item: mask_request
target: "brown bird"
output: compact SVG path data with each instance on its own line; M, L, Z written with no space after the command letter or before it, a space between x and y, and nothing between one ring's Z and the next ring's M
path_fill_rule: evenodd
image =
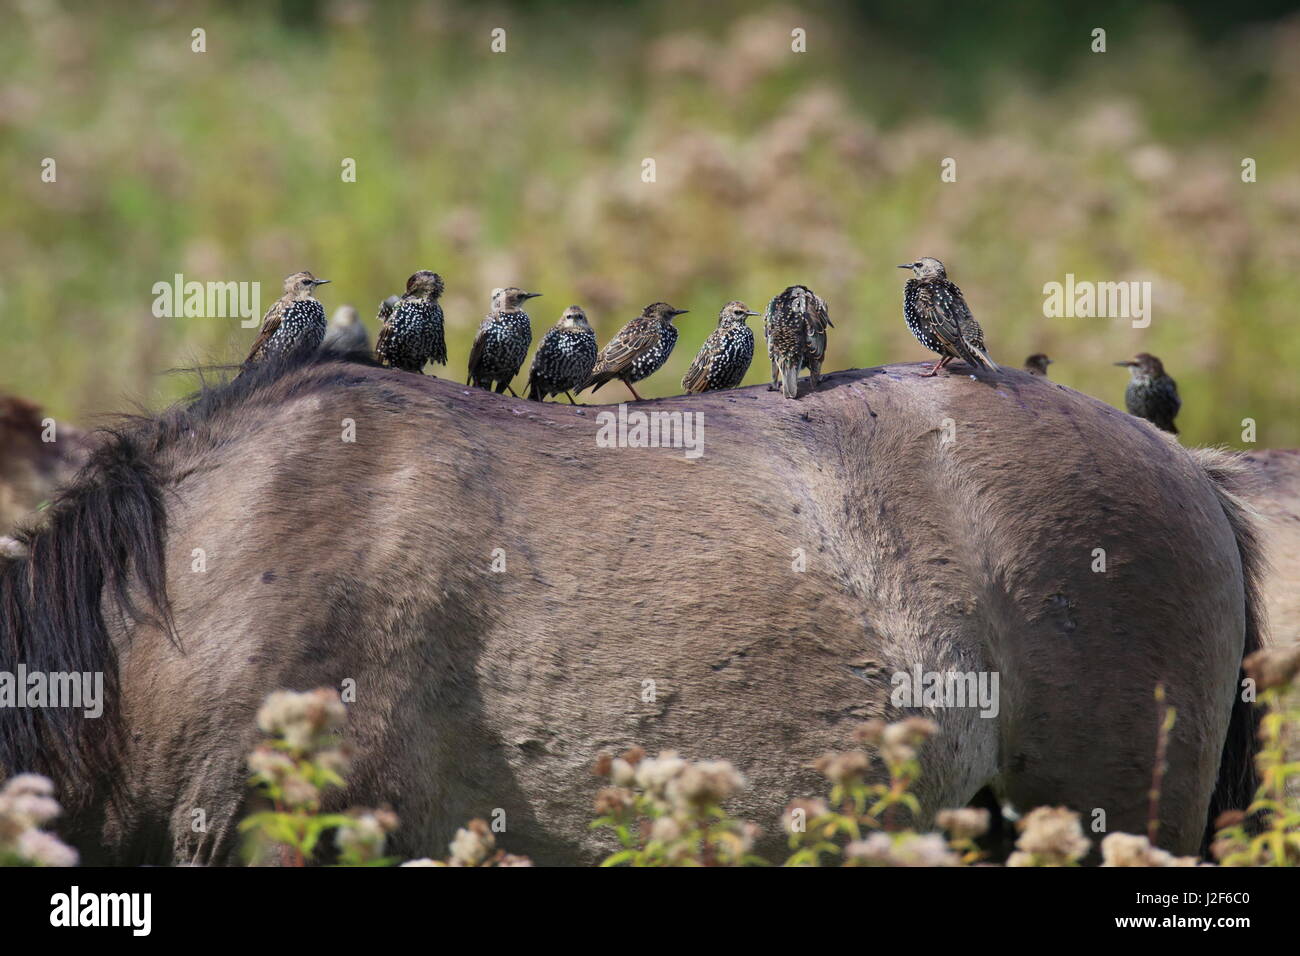
M1027 357L1023 368L1032 375L1047 377L1048 373L1047 366L1052 364L1052 360L1044 353L1036 353Z
M284 281L282 297L269 308L264 317L259 335L253 344L244 363L248 364L268 357L284 355L301 350L314 352L320 348L328 327L323 307L313 296L314 288L331 280L316 279L310 272L304 271L288 276Z
M1139 353L1131 360L1116 362L1115 365L1130 368L1131 376L1125 395L1127 411L1132 415L1146 419L1161 429L1176 435L1178 431L1173 421L1182 406L1175 382L1165 371L1161 360L1148 353Z
M708 336L682 381L682 385L687 393L699 393L710 390L727 389L738 386L745 376L752 361L754 350L754 334L747 324L747 319L760 314L749 310L741 301L731 301L720 311L718 327Z
M623 382L637 401L642 400L632 385L657 371L666 362L678 338L678 331L672 323L674 318L689 311L675 309L665 302L656 302L645 307L642 315L628 322L600 352L590 377L578 390L592 389L593 393L609 381L616 378Z
M833 327L826 303L809 288L797 284L788 288L770 300L765 314L764 331L771 364L772 381L768 391L780 389L786 398L795 399L798 394L798 374L801 367L808 367L810 387L815 390L819 384L821 367L827 348L828 328Z
M511 395L517 397L510 384L521 368L526 357L532 338L530 316L521 308L524 301L542 295L513 287L495 289L492 294L490 312L480 325L469 358L467 383L486 389L494 389L499 395L509 390Z
M983 331L969 309L959 288L947 278L943 263L931 257L923 257L914 262L897 267L912 270L914 277L907 281L904 294L904 316L909 329L921 344L942 357L924 377L934 376L954 358L960 358L973 368L984 368L997 372L998 367L985 351Z
M578 305L571 305L565 311L557 324L545 333L534 356L529 375L526 394L530 400L541 401L553 395L563 393L576 405L570 390L583 384L591 374L598 352L595 333L591 328L585 313Z
M346 304L340 306L331 318L321 348L327 351L346 354L359 352L366 354L369 350L369 342L366 330L359 317L358 311L354 306Z

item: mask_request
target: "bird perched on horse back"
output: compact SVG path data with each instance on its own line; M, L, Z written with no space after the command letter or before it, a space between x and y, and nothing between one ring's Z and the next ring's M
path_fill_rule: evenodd
M1048 373L1047 366L1052 364L1052 360L1044 353L1035 353L1026 358L1024 366L1025 370L1032 375L1043 377L1047 377Z
M678 338L678 330L673 324L674 318L689 311L676 309L664 302L657 302L646 306L641 315L627 323L600 352L591 375L578 391L589 388L594 392L611 380L617 378L624 383L637 401L642 400L633 385L657 371L667 360Z
M345 304L339 307L331 318L322 345L322 349L339 354L366 353L369 349L369 342L366 330L360 319L358 311L354 306Z
M931 257L922 257L914 262L897 267L913 271L913 277L906 282L904 294L904 316L909 329L922 345L942 357L925 376L934 376L954 358L961 358L974 369L982 368L997 372L998 367L986 353L983 331L969 309L959 288L947 278L943 263Z
M768 391L780 389L786 398L797 398L799 369L806 367L810 373L810 387L816 390L820 381L820 370L826 354L828 328L833 326L825 302L810 289L800 284L786 288L769 302L764 319L764 331L771 364L772 381Z
M1137 354L1132 360L1116 362L1117 366L1128 367L1132 375L1126 389L1125 398L1127 411L1132 415L1146 419L1161 429L1176 435L1178 431L1173 421L1182 406L1175 381L1166 373L1160 359L1146 352Z
M695 359L682 380L682 386L687 393L698 393L710 390L727 389L737 387L744 378L752 361L754 350L754 334L747 324L748 318L760 314L749 310L743 302L731 301L721 311L717 328L707 337Z
M575 404L571 391L586 382L592 372L598 352L596 338L584 311L578 305L570 305L555 326L546 332L535 354L530 370L526 394L530 400L541 401L553 395L564 394Z
M264 316L259 335L252 345L244 364L260 361L265 358L284 355L302 350L313 352L319 349L325 337L327 323L323 307L313 294L314 288L331 280L315 278L308 270L290 275L284 280L283 295L268 310Z
M494 388L499 394L509 390L512 396L516 395L510 385L524 363L532 338L530 317L521 307L524 302L541 294L522 290L516 287L496 288L492 294L491 311L481 323L470 353L467 383L486 389Z
M430 361L445 365L447 361L443 311L438 301L445 288L441 275L428 270L421 270L409 276L404 295L390 306L387 299L381 304L379 316L382 324L376 343L376 355L381 363L404 371L422 374L424 365Z

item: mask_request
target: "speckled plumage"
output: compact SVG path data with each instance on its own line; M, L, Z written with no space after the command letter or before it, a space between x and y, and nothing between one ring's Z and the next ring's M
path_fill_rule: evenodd
M678 331L672 323L674 318L689 311L676 309L664 302L656 302L647 306L641 315L627 323L600 352L590 377L579 390L591 389L594 393L606 383L616 378L625 383L635 400L641 400L633 385L657 371L666 362L678 339Z
M495 388L497 393L514 392L510 384L524 363L532 338L530 317L520 307L525 300L541 295L511 287L494 290L492 298L492 310L480 325L469 358L467 383L486 389Z
M786 398L798 398L798 371L806 366L810 372L810 386L813 390L819 386L821 365L825 357L828 339L828 328L833 327L826 303L806 286L796 285L787 288L769 302L764 319L764 332L771 365L772 382L768 390L780 389Z
M264 317L259 334L249 351L245 364L298 351L315 351L320 348L326 334L327 322L323 307L313 295L314 288L330 281L316 278L309 272L303 271L287 277L284 282L284 294L268 310Z
M545 333L534 356L530 370L526 394L529 399L537 401L563 393L568 396L571 404L576 404L570 392L584 383L591 374L598 353L596 337L582 309L575 305L569 307L556 325Z
M974 369L983 368L996 372L999 368L986 353L982 329L971 313L959 288L947 278L943 263L931 257L923 257L915 262L898 266L913 271L914 277L907 281L904 291L904 315L908 328L922 345L942 357L926 375L932 376L954 358L961 358Z
M743 380L751 364L754 352L754 334L747 324L747 319L758 314L749 310L741 301L731 301L720 311L718 327L707 337L695 359L682 380L682 386L687 393L699 393L704 391L734 388Z
M1149 353L1139 353L1134 359L1115 364L1130 368L1131 376L1125 395L1126 408L1130 414L1148 420L1157 427L1173 434L1179 434L1173 421L1182 406L1175 381L1166 373L1160 360Z
M376 341L376 355L381 363L404 371L422 374L424 365L430 361L445 365L448 359L444 333L444 315L438 300L445 288L440 275L427 270L422 270L409 277L404 295L389 307L389 299L381 304L379 316L383 323Z

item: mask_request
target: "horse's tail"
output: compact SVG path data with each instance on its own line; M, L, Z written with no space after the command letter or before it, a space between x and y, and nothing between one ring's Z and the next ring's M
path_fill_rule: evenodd
M25 771L42 772L65 782L65 803L87 798L91 777L110 772L121 732L116 654L105 612L161 625L174 637L165 581L166 515L163 486L155 472L148 435L128 426L101 436L77 479L59 494L45 513L39 530L23 532L9 557L0 557L0 670L16 673L20 665L28 675L43 674L45 681L79 679L84 696L102 678L100 702L104 710L94 720L85 714L92 706L7 707L0 711L0 776ZM80 675L91 675L89 689Z
M1235 537L1242 570L1244 589L1245 634L1243 658L1262 647L1266 630L1266 618L1261 585L1266 563L1256 519L1257 514L1241 495L1248 481L1248 472L1240 455L1217 449L1196 449L1193 453L1213 486ZM1245 672L1239 672L1238 690L1235 694L1228 732L1223 746L1217 780L1211 801L1205 839L1206 846L1213 835L1215 819L1224 811L1245 809L1254 799L1258 784L1255 756L1258 750L1259 713L1253 704L1241 699L1240 684Z

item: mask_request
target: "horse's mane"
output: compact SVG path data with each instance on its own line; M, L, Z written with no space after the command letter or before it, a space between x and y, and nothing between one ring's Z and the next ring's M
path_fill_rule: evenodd
M190 449L216 446L237 427L240 417L258 408L323 388L357 384L358 359L325 352L265 362L229 380L202 381L199 392L158 414L124 416L95 432L88 460L71 483L57 494L36 528L17 533L23 556L0 558L0 671L15 675L21 662L29 673L102 673L104 713L97 719L86 719L81 709L65 707L0 707L0 777L26 771L45 773L63 784L63 800L73 808L89 800L95 781L109 777L121 743L117 658L107 615L115 622L149 623L163 628L179 647L166 586L167 494L172 478L169 452L182 438Z

